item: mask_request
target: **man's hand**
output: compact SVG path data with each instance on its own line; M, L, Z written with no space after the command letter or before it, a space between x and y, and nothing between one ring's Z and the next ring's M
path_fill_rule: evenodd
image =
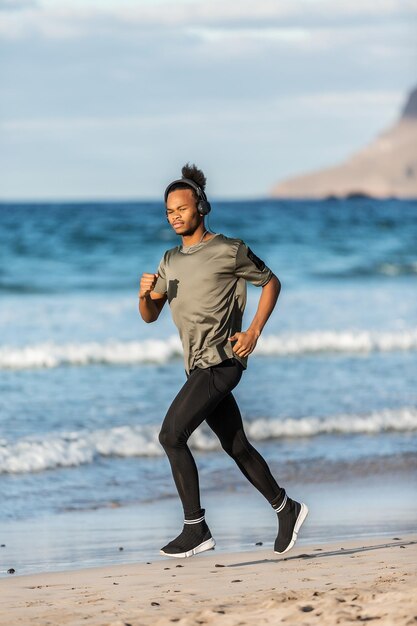
M150 294L150 293L154 288L158 278L158 273L143 273L140 282L139 298L143 298Z
M246 357L255 349L259 335L256 331L248 329L247 331L237 332L232 336L228 338L228 341L233 341L237 340L237 343L233 347L233 352L242 357Z

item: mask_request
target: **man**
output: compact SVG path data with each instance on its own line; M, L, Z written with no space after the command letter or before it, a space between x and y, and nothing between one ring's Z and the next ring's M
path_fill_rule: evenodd
M156 321L167 299L182 341L187 380L170 406L162 425L159 440L168 457L176 487L184 509L184 528L178 536L161 549L161 554L172 557L188 557L214 547L215 543L205 519L205 509L201 508L197 467L187 443L192 432L205 420L218 437L223 448L234 460L247 479L263 494L278 515L278 533L273 550L279 554L286 552L294 545L299 530L308 513L307 506L288 497L285 490L277 484L262 456L248 441L244 431L240 412L232 392L247 367L247 359L256 347L257 341L277 301L281 287L280 281L241 239L227 237L219 233L210 233L205 229L204 218L211 208L204 191L206 179L202 171L187 164L182 169L182 178L172 182L165 191L166 219L182 240L182 244L166 251L159 264L157 273L143 273L140 281L139 312L146 323ZM263 289L254 319L246 331L242 331L242 319L246 301L246 280Z

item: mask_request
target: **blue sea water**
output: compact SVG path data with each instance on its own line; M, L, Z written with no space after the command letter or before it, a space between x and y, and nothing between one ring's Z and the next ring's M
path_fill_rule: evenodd
M156 324L145 324L138 313L139 280L142 272L154 272L165 250L181 243L165 220L163 204L155 202L67 203L0 204L0 520L25 520L43 515L131 505L176 495L168 462L156 437L165 413L185 379L181 345L167 304ZM250 439L269 462L280 484L296 480L304 484L337 481L349 476L417 471L417 202L354 200L292 201L265 200L213 202L209 225L212 231L243 239L282 282L281 295L235 392ZM248 484L204 425L190 437L205 491L223 492L244 490ZM244 327L250 324L262 290L249 284Z

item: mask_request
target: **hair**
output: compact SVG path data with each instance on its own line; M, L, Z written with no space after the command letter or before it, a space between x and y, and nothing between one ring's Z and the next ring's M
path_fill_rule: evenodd
M204 190L206 185L206 178L203 172L194 164L190 165L188 163L183 166L181 171L183 178L188 178L194 181L198 186Z
M189 165L191 164L187 163L182 167L181 174L182 172L182 178L187 178L195 182L204 192L206 184L206 178L202 170L198 168L195 164ZM196 203L198 202L199 198L195 189L185 182L178 182L170 188L169 193L177 189L191 189Z

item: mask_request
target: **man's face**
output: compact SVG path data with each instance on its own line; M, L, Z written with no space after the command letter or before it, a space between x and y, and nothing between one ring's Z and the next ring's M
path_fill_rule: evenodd
M169 193L167 200L166 215L171 225L176 233L182 235L192 235L201 222L202 218L197 210L195 197L191 189L178 189Z

